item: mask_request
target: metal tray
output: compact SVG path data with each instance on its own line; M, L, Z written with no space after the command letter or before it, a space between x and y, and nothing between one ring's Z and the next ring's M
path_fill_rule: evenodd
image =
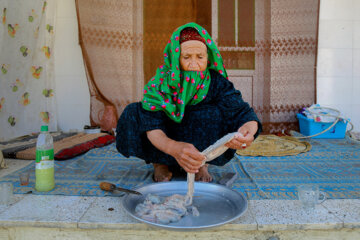
M184 217L178 222L167 224L167 225L150 222L140 218L135 213L135 208L139 203L144 201L146 195L150 193L162 196L169 196L175 194L185 195L187 191L187 181L172 181L174 182L156 183L147 185L135 190L141 192L142 196L131 194L125 196L122 202L124 209L134 218L140 221L151 225L169 230L186 231L200 230L214 227L222 225L232 221L244 214L248 206L246 198L240 193L232 190L224 186L216 184L208 183L194 182L194 191L193 206L197 207L200 213L200 216L196 217L190 214Z

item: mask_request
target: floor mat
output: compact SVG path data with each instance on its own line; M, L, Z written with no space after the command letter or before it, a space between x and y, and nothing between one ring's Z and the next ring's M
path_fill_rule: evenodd
M248 199L297 199L296 186L305 183L319 184L321 190L326 192L330 199L360 199L360 144L350 139L317 139L308 141L313 145L311 151L291 156L265 157L243 156L236 155L233 160L223 167L210 166L209 170L216 183L226 172L237 172L237 178L232 186L233 190L244 193ZM107 181L115 184L120 187L133 189L151 183L153 170L152 165L146 165L143 160L136 158L125 158L118 153L114 143L104 147L93 149L81 156L65 161L56 161L56 188L49 192L39 193L34 190L34 163L28 166L0 179L0 182L12 182L14 186L14 193L24 193L31 192L35 194L55 194L66 195L97 196L120 195L120 193L111 193L103 191L99 187L100 182ZM28 186L20 186L18 174L25 171L31 171L30 182ZM174 180L186 180L185 176L177 176Z
M284 136L280 137L275 135L259 135L256 139L250 146L244 149L237 150L237 154L243 156L279 156L296 155L311 150L311 144L305 141L300 141L293 137L288 136Z

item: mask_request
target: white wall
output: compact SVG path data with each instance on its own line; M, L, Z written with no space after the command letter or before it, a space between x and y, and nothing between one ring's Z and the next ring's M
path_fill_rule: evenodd
M360 131L360 13L360 0L320 0L320 12L319 35L317 70L317 102L321 105L335 108L341 111L343 115L351 119L356 131Z
M56 24L54 29L56 34L54 51L55 57L55 71L56 93L58 116L58 130L68 131L73 129L82 130L84 125L89 124L90 104L90 99L89 90L85 73L81 50L78 39L78 28L75 4L75 0L57 0L57 15Z

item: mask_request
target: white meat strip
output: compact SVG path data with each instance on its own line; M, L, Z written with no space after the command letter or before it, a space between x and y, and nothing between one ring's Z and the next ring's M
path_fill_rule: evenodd
M185 198L185 202L186 206L188 206L192 205L193 196L194 192L194 186L195 174L193 173L187 173L187 180L188 190Z
M143 219L149 221L157 223L166 224L173 222L179 221L182 217L188 214L188 211L192 213L194 216L198 216L199 214L196 208L194 207L188 209L186 204L186 200L187 196L177 194L167 197L161 202L161 197L149 193L146 197L144 202L137 205L135 209L136 214Z

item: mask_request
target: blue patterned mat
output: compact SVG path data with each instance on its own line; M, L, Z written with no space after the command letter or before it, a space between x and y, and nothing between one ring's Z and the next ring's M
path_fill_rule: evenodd
M313 148L308 152L293 156L279 157L245 157L236 155L232 161L223 167L210 166L209 170L216 183L226 172L236 172L238 176L231 189L244 193L250 199L297 199L296 185L307 183L319 184L321 190L327 192L328 198L337 199L360 199L360 144L350 139L318 139L309 140ZM146 165L142 160L135 158L126 158L120 155L115 148L115 143L101 148L94 149L79 157L65 161L56 161L56 186L54 190L44 193L34 191L34 163L0 179L0 182L12 182L14 187L14 193L24 194L30 191L35 194L55 194L64 195L97 196L119 195L122 193L111 193L103 191L99 188L99 182L107 181L122 187L133 189L151 183L153 170L152 165ZM27 171L31 173L29 186L20 186L18 173ZM187 180L184 178L178 177L174 180Z

